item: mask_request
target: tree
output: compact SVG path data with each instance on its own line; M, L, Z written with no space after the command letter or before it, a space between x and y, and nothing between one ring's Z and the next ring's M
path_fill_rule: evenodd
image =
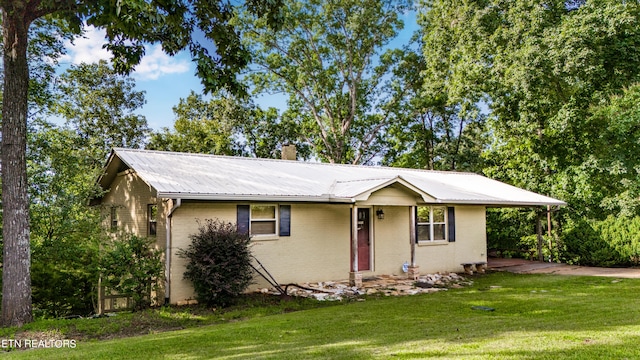
M281 158L282 145L296 145L296 156L300 159L308 159L311 155L311 149L309 145L306 141L299 123L289 117L290 113L285 112L281 117L276 108L271 107L265 110L257 106L250 108L249 117L240 123L238 136L243 139L243 155L264 158Z
M200 95L193 92L185 99L180 99L180 103L172 108L176 118L174 125L174 129L164 128L159 132L153 133L147 148L158 150L201 153L208 153L222 155L240 155L240 145L234 135L237 130L238 123L246 117L247 110L231 96L216 96L208 102Z
M428 66L432 66L433 57L425 57L422 53L424 46L421 41L415 50L410 46L385 53L382 60L392 64L393 75L386 86L391 98L388 103L392 106L393 121L389 124L385 138L386 145L382 162L387 165L435 170L481 171L481 156L486 140L484 129L484 117L479 112L477 106L464 106L459 103L451 103L448 95L440 90L442 86L435 86L443 80L429 75Z
M177 1L149 2L140 0L120 1L96 1L78 2L74 0L1 0L0 7L2 13L4 82L3 91L13 96L4 99L2 109L2 146L1 151L2 173L4 261L1 321L4 326L21 325L32 320L31 310L29 224L26 163L26 150L29 72L27 60L27 48L31 23L45 17L52 17L69 24L76 33L80 33L82 23L106 29L106 46L114 55L113 60L116 71L129 72L144 56L144 43L161 43L165 52L173 54L184 49L189 50L197 64L197 73L207 90L223 86L238 93L244 90L234 75L248 63L250 53L243 48L239 40L240 34L228 21L236 8L225 1L214 2L197 0L187 3ZM252 12L260 16L266 16L268 25L279 22L278 1L264 2L257 0L248 0L245 5ZM215 46L216 54L209 54L208 45ZM202 43L196 39L195 32L198 37L214 44Z
M29 184L32 267L32 296L35 309L46 315L88 314L93 311L98 275L99 244L102 240L100 215L98 210L86 206L88 200L100 194L100 189L95 180L99 175L110 148L118 146L139 147L147 130L146 119L133 113L144 103L144 94L134 90L134 82L130 77L116 74L104 61L96 64L73 66L58 79L57 97L52 110L67 119L65 128L39 121L37 126L32 126L28 137L27 168Z
M580 184L572 180L582 176L576 171L591 164L589 156L604 151L590 140L600 136L600 127L590 121L593 108L639 79L640 58L633 56L640 48L640 5L636 2L602 1L576 1L568 3L560 0L547 2L521 0L508 3L490 0L481 2L461 1L425 1L421 4L425 10L420 19L429 45L424 54L435 53L445 66L431 72L445 81L443 89L450 97L464 99L471 103L485 98L490 111L489 124L494 140L487 153L488 166L484 171L489 175L532 190L561 198L580 192ZM590 209L582 215L603 216L593 206L592 194L585 193L583 198L572 197L572 205L579 209Z
M301 137L298 124L281 118L275 108L263 110L250 102L234 96L220 92L216 93L209 101L205 101L202 96L192 92L186 99L181 99L178 105L173 108L176 118L173 129L165 128L158 132L152 134L147 148L158 150L215 154L220 155L251 156L266 158L280 158L279 147L285 143L296 144L301 158L309 157L308 146L297 140Z
M103 59L99 63L74 65L69 68L59 79L59 86L60 95L55 106L57 113L66 119L66 125L75 131L86 144L90 143L95 150L95 158L101 165L112 147L119 147L138 148L142 147L149 131L145 117L134 113L139 108L145 104L144 92L135 90L135 82L132 78L115 73Z
M375 144L389 120L390 113L382 106L385 94L381 93L383 79L388 73L388 66L378 63L379 52L396 34L403 24L399 16L409 9L409 1L373 0L342 0L329 2L317 0L301 1L287 0L282 10L284 22L281 31L276 33L263 26L264 21L247 16L240 17L239 21L243 27L252 29L246 39L248 45L255 53L253 72L249 77L256 87L256 91L269 91L287 94L289 98L287 118L299 123L317 158L334 163L363 163L369 161L376 153Z
M52 106L55 101L55 71L58 60L63 51L63 40L69 38L70 34L63 26L50 19L39 19L34 22L28 41L28 60L30 71L27 118L29 135L28 169L30 208L31 219L30 224L31 229L35 228L33 241L32 256L36 259L32 271L50 278L36 275L31 284L36 289L33 298L40 311L64 313L69 303L63 304L52 300L50 294L68 289L75 292L66 298L76 305L84 300L76 295L84 294L86 289L76 276L84 271L68 272L66 260L83 261L87 258L76 254L70 255L63 259L59 250L68 254L77 249L69 246L70 241L60 241L59 235L70 229L65 227L78 218L68 212L71 208L77 210L76 202L67 202L72 198L50 191L53 187L73 193L82 186L76 186L77 178L65 179L55 175L64 160L51 162L52 157L73 157L74 146L58 153L59 146L58 137L50 134L51 127L44 119L51 114ZM75 283L74 287L65 289L55 284L54 278ZM84 227L76 223L71 227L77 231L93 229L92 225ZM62 275L44 268L53 266L66 273ZM90 269L86 262L74 268ZM92 237L89 230L81 239L86 240ZM62 206L64 210L50 207L54 203ZM72 162L76 165L83 163L81 155L81 160ZM59 299L65 296L59 293L54 295ZM50 289L45 289L39 284L46 284ZM82 205L87 201L85 196L81 201ZM91 182L96 182L94 177ZM91 307L90 301L87 308ZM55 249L49 246L54 245Z
M637 154L640 153L640 145L638 141L640 137L640 84L635 84L624 89L623 93L612 97L598 106L594 107L588 123L599 128L599 136L590 139L589 147L599 151L592 151L587 160L581 166L583 177L587 178L591 189L602 194L596 198L601 201L597 205L606 212L616 214L616 216L631 218L640 214L640 165Z
M59 317L74 314L86 315L93 312L99 271L98 267L100 243L103 239L101 229L101 218L99 209L86 206L88 199L97 196L102 192L95 180L103 167L96 160L96 149L91 147L72 130L59 128L52 125L43 125L29 134L28 163L32 265L32 287L34 308L41 314Z
M58 127L40 120L32 124L28 138L27 171L29 182L30 216L32 267L32 296L34 308L40 314L58 316L73 314L90 314L94 309L96 288L99 274L99 244L104 240L101 231L101 220L99 210L86 206L88 200L99 195L101 191L95 181L99 175L109 149L114 146L137 147L146 129L146 121L132 113L145 101L142 93L133 90L134 83L130 78L116 74L104 63L71 67L58 81L60 93L53 109L68 119L66 127ZM37 98L45 98L41 93Z
M607 119L595 115L615 97L640 80L640 58L634 55L640 50L640 6L637 2L603 1L545 1L522 0L506 2L496 0L478 1L423 1L420 20L428 45L424 54L440 60L442 65L429 72L443 81L443 90L448 96L471 103L484 100L489 108L488 125L493 142L486 148L484 173L512 184L568 201L571 210L565 216L602 219L613 211L619 214L636 206L631 202L620 202L614 206L615 199L630 199L624 192L635 193L632 186L621 187L617 181L629 182L638 166L637 158L619 161L608 150L615 141L622 147L630 146L615 129L616 116ZM533 215L502 210L502 215L489 217L488 221L513 222L514 215L523 223ZM506 226L488 223L488 228L499 229ZM511 233L510 237L515 240L526 233Z

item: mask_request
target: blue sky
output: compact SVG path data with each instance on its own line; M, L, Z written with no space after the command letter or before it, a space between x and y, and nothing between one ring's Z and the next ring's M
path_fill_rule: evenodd
M191 92L202 93L202 87L199 80L195 75L195 66L188 53L184 52L171 57L163 53L158 44L147 47L145 56L132 75L136 82L137 90L145 91L146 104L138 112L145 116L150 127L155 130L165 127L172 127L174 121L173 106L178 105L180 98L186 98ZM76 39L73 44L67 43L67 54L61 60L62 66L73 64L97 62L102 59L108 60L111 53L101 48L104 41L104 32L90 27L83 38ZM389 44L389 48L397 48L408 43L417 26L415 20L415 13L410 13L404 17L405 29ZM263 97L255 101L264 108L271 106L281 108L285 106L284 97Z

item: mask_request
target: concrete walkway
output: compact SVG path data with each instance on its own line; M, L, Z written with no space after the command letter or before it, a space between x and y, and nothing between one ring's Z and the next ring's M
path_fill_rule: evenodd
M493 270L517 273L540 274L576 275L581 276L595 276L625 278L640 278L640 269L630 268L604 268L579 266L555 263L551 263L518 259L488 258L488 268Z

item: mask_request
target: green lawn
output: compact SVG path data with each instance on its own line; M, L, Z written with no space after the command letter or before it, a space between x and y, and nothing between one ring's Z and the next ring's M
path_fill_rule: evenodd
M157 334L103 341L80 340L75 348L17 351L1 355L7 358L46 358L109 359L125 358L194 359L370 359L416 359L421 358L464 359L640 359L640 280L542 275L520 275L494 273L474 278L474 286L432 294L390 298L374 298L342 305L254 318ZM476 310L474 306L492 307L495 311Z

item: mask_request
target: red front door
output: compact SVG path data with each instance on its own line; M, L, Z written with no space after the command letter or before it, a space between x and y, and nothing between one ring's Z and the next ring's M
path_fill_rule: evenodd
M371 270L370 265L370 209L366 208L358 208L358 219L357 223L358 229L358 271Z

